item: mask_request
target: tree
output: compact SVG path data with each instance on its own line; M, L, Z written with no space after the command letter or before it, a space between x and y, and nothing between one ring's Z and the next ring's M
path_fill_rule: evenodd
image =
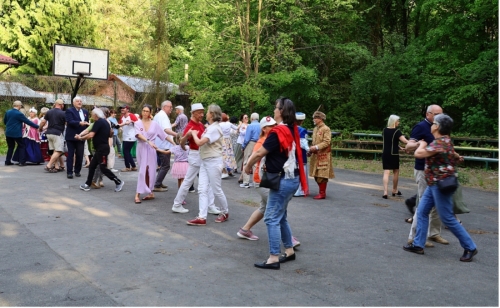
M13 0L2 2L0 17L0 50L5 51L22 63L18 70L23 73L40 74L47 74L52 71L53 45L57 43L73 45L93 47L95 40L95 33L96 17L94 13L94 0L59 0L55 1L43 0L38 1L30 0Z

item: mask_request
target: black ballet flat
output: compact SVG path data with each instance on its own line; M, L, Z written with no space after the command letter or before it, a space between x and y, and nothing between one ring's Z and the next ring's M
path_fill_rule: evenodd
M382 198L387 199L388 199L388 196L387 195L383 195Z
M394 198L397 194L397 196L401 196L403 194L399 191L396 193L392 193L392 195Z
M267 263L266 259L265 261L257 263L254 264L255 267L265 269L270 269L279 270L280 268L280 262L278 262L267 264L266 261Z
M289 256L288 257L286 253L283 253L279 258L279 263L284 263L290 261L296 260L296 255L295 253Z

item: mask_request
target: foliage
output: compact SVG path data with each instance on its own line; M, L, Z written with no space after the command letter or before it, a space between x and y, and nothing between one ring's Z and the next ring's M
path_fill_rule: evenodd
M297 109L307 115L304 127L313 128L310 117L319 107L327 116L326 125L347 131L360 130L381 131L390 113L401 116L401 131L407 135L413 126L423 119L427 105L438 104L455 120L454 134L498 135L498 0L427 0L413 1L379 0L158 0L113 0L91 1L76 0L38 1L3 1L0 17L0 50L16 57L26 63L20 71L45 74L50 71L51 44L58 42L110 49L110 72L181 84L182 91L189 93L191 101L219 104L226 113L236 115L255 111L261 114L272 114L272 101L281 96L288 96L296 105ZM48 13L41 17L39 9L43 7ZM73 14L64 14L64 7L70 8Z
M24 73L43 74L51 73L52 61L52 46L57 43L72 45L93 46L95 38L96 16L93 11L94 7L94 0L60 0L56 1L42 0L38 1L20 0L0 1L0 50L7 53L16 59L22 64L17 71Z

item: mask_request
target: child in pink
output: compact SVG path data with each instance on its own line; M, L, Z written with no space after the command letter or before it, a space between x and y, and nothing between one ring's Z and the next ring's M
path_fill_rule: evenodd
M180 187L184 179L187 172L188 166L189 166L188 161L189 146L186 145L184 151L178 143L177 145L170 149L171 152L174 156L174 162L172 166L171 173L172 177L178 181L178 188ZM185 204L185 201L182 203Z

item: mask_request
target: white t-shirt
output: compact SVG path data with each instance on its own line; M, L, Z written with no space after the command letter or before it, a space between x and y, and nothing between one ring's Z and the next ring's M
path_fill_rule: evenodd
M243 124L240 126L239 133L237 140L238 145L239 144L243 144L247 127L248 124Z
M169 118L167 114L162 110L161 111L157 113L154 117L153 121L157 122L163 130L167 129L172 129L172 126ZM171 149L172 144L170 142L156 138L155 141L156 146L160 149L164 150Z
M123 130L122 137L122 141L135 142L136 140L135 134L136 136L136 134L133 122L129 113L129 116L125 117L126 116L122 116L121 121L121 123L125 123L126 121L130 121L130 124L126 125L125 124L122 128Z

